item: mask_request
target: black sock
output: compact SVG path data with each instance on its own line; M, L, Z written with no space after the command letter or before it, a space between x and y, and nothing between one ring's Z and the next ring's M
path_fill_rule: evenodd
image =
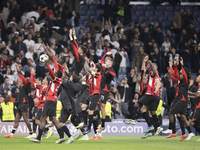
M65 126L61 127L63 128L63 130L70 139L71 135L68 128Z
M84 121L84 125L87 125L87 114L86 110L84 111L82 111L83 121Z
M176 129L174 125L174 123L169 123L170 128L171 127L173 135L174 134L176 133Z
M82 127L81 129L80 129L82 133L85 131Z
M49 130L49 128L45 128L45 131L48 132Z
M152 125L150 119L148 112L144 112L143 114L142 112L143 117L146 121L148 125L149 128L151 125Z
M186 127L186 128L190 134L191 133L192 133L190 126Z
M35 120L33 120L33 133L36 133L37 125L35 122Z
M95 119L95 121L93 121L93 128L96 135L97 132L96 131L98 127L98 123Z
M105 119L102 119L102 125L100 126L105 127Z
M58 133L60 137L60 139L64 138L64 134L62 126L61 128L57 129Z
M194 123L193 127L196 129L199 134L200 134L200 125L199 125L195 123Z
M77 126L80 122L80 115L77 115L76 118L76 120Z
M154 117L150 117L151 124L154 126L155 126L155 122L153 118Z
M134 107L132 111L133 115L132 113L132 119L135 120L136 120L137 112L138 107Z
M159 123L158 118L156 114L152 115L153 120L154 118L154 124L155 122L154 126L155 128L159 127Z
M17 128L13 128L11 132L13 135L15 133L16 129Z
M38 140L41 140L41 136L42 136L44 130L40 129L39 128L39 133L37 137Z
M182 121L181 117L177 117L178 121L179 119L180 126L182 133L183 136L185 133L185 129L183 119Z
M93 122L93 116L95 115L89 115L89 124L88 128L90 131L91 127L91 126Z

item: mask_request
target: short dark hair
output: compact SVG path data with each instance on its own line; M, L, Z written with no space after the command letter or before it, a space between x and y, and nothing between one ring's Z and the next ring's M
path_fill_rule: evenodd
M87 48L86 47L82 45L81 47L80 45L80 47L83 52L83 54L86 54L87 52Z
M48 84L49 84L52 78L50 77L52 76L46 76L46 78L48 82Z
M95 64L97 69L98 69L97 72L99 72L103 69L102 68L101 64L97 63Z
M41 81L42 83L43 79L42 77L38 77L39 81Z
M62 71L58 70L56 72L58 78L61 78L62 76Z
M73 80L74 84L75 83L79 82L80 78L80 77L75 74L73 76L72 74Z

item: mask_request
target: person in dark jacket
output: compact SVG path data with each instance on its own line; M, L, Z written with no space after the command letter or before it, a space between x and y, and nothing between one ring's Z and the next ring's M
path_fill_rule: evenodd
M18 38L16 42L12 45L12 49L14 50L14 55L15 55L21 50L23 50L25 54L27 52L27 48L26 44L22 42L22 37L20 36L18 36Z

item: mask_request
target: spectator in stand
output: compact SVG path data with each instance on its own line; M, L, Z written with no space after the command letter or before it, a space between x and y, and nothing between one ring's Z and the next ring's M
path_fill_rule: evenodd
M7 0L6 4L7 5L3 7L2 14L2 19L4 23L5 26L7 26L8 19L10 12L11 7L9 2Z
M34 30L34 32L39 32L40 31L40 27L37 23L36 25L34 18L31 18L30 20L30 24L29 28Z
M190 72L191 72L191 52L188 46L188 49L183 49L182 53L182 57L184 61L184 66L187 67Z
M175 43L175 34L169 29L167 29L166 32L168 37L170 37L170 41L171 43Z
M135 92L138 93L140 92L140 86L141 76L137 67L134 67L134 74L132 80L133 78L133 83L135 83Z
M9 84L9 79L10 78L6 77L5 76L4 83L0 85L0 94L4 96L5 97L8 91L11 90L12 87L10 83Z
M18 56L20 60L21 65L23 66L27 64L27 59L24 54L24 51L22 50L20 50Z
M52 28L52 33L51 38L54 38L56 41L57 42L61 40L62 38L62 36L57 32L57 28L55 27Z
M116 40L118 41L122 38L121 27L117 27L117 31L114 35Z
M40 53L44 51L43 47L42 46L43 42L41 38L39 37L37 40L37 42L34 47L34 53L36 53L37 55L38 51ZM38 55L38 56L39 56L40 55Z
M167 36L166 38L162 45L163 56L166 57L168 52L169 52L169 49L171 45L170 40L169 36L168 38Z
M37 11L36 13L36 9L33 7L32 7L30 12L27 13L26 18L28 20L28 24L30 24L30 21L33 16L36 18L36 22L40 16L40 15Z
M101 27L96 21L94 18L90 18L86 24L86 27L89 27L90 29L91 36L93 37L95 33L95 27L98 27L100 30L101 32Z
M12 40L12 39L17 32L16 29L16 27L12 27L12 32L8 35L8 39L11 40ZM19 35L19 32L18 33Z
M99 37L100 38L102 34L100 30L100 27L99 29L96 25L94 29L95 31L95 32L93 36L94 40L94 44L95 44L99 41Z
M19 89L21 84L21 82L19 78L16 83L16 86L13 86L11 90L12 94L12 97L16 99L15 102L15 106L18 106L19 93Z
M79 14L77 14L73 9L72 13L71 22L71 27L75 29L76 33L76 36L78 36L78 32L80 28L79 25Z
M6 48L9 52L9 56L13 57L14 56L14 52L12 48L12 42L10 41L9 40Z
M111 36L111 41L110 42L115 48L119 48L120 46L119 42L117 41L119 40L116 40L114 35Z
M135 56L135 58L133 62L133 67L135 68L136 66L139 70L140 72L140 68L141 69L144 57L148 55L144 52L144 47L142 46L140 46L139 51Z
M124 115L126 114L128 103L131 99L131 94L132 90L131 92L129 86L127 83L127 78L123 78L121 82L117 87L118 90L121 97L121 102L119 107L121 108L119 109L122 113Z
M10 73L12 73L11 70L11 68L9 67L5 68L8 69L6 71L6 75L5 73L4 78L7 77L9 78L9 84L12 85L13 85L14 81L14 76Z
M127 39L125 34L123 34L122 37L123 38L118 41L120 45L120 47L123 47L125 51L126 51L129 57L129 60L131 60L131 50L129 46L130 44Z
M184 16L184 18L185 28L189 28L190 24L190 23L194 23L194 21L195 21L193 16L192 15L189 8L188 10L187 8L186 13Z
M197 32L195 28L194 29L194 24L192 22L189 24L188 35L190 37L194 37L195 34L197 34Z
M54 17L54 12L52 11L52 7L50 6L48 6L46 12L46 17L50 18L51 16Z
M184 47L185 43L188 43L189 39L187 32L187 31L188 30L184 29L183 28L182 33L180 37L180 41L179 48L180 49L182 50Z
M156 41L159 47L161 47L162 44L164 40L164 37L160 26L156 28L158 29L157 30Z
M110 51L112 50L110 49L116 48L109 42L111 41L105 40L104 41L103 49L106 53Z
M98 57L95 53L95 52L92 48L91 46L88 50L88 52L86 54L87 58L88 58L95 63L96 63L100 62L98 61Z
M133 82L133 78L135 74L135 70L133 69L131 69L130 72L130 74L127 79L128 79L128 84L131 91L135 91L136 83L137 82ZM132 100L134 97L134 92L132 92L131 97Z
M70 19L71 17L72 11L75 10L75 12L79 13L80 11L80 0L72 0L74 1L68 0L66 3L67 7L68 5L67 14Z
M157 69L159 73L161 72L160 68L161 70L161 56L159 51L157 47L154 48L154 54L153 52L150 56L150 60L151 58L152 62L157 64L157 68L159 69Z
M29 32L28 37L27 39L22 42L25 43L27 47L28 50L30 46L34 47L35 46L35 42L32 40L32 36ZM20 50L21 50L21 49L20 48Z
M64 17L68 16L67 15L68 6L66 5L65 0L61 0L59 4L55 7L55 9L57 12L61 12L59 11L62 7L63 12L62 10L62 17L66 16Z
M198 45L195 38L193 37L191 37L190 40L190 45L189 45L191 52L191 58L192 60L191 65L194 72L198 72L196 71L200 68L198 68L199 66L199 62L198 64L199 60L199 55L197 54L199 54L197 50L198 50Z
M124 13L126 6L127 8L126 3L123 2L123 0L119 0L115 5L114 7L116 12L116 23L118 20L122 23L124 23Z
M104 38L107 34L108 35L112 34L112 27L110 17L108 21L105 21L104 17L102 17L102 28L101 33L102 31L102 35Z
M33 47L29 47L28 51L25 55L25 56L28 60L29 58L33 60L34 60L34 48Z
M11 63L7 56L3 54L1 54L0 57L0 67L2 68L6 68L11 65Z
M126 63L127 53L124 49L123 47L118 48L120 49L119 52L120 56L121 54L122 59L120 64L119 73L126 73L126 65L127 67Z
M116 33L117 32L117 28L120 27L121 29L121 34L125 33L124 32L123 25L119 20L114 28L114 32Z
M98 62L101 63L101 59L105 54L105 52L102 48L102 44L101 43L97 43L97 45L96 54L98 58Z
M27 59L27 64L23 66L22 71L23 69L24 74L25 73L28 71L30 71L29 68L30 64L31 65L35 66L34 60L30 58Z
M177 27L180 29L184 28L183 27L184 20L183 22L184 18L183 19L184 10L182 7L179 11L174 17L172 21L177 23Z
M150 28L146 27L145 26L143 34L140 35L140 39L144 44L145 48L146 46L147 45L149 41L151 36L149 30L149 29Z

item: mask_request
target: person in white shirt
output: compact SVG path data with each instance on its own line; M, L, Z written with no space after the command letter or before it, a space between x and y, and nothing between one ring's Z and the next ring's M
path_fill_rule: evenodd
M28 60L29 58L33 60L35 59L33 59L34 53L34 48L33 47L29 47L28 52L26 52L25 56Z
M101 43L97 43L96 56L97 54L99 63L101 63L101 59L105 54L106 53L102 48L102 44Z
M118 41L122 38L121 27L117 27L117 31L114 35L117 42Z
M32 36L29 32L28 37L28 39L24 40L23 43L25 43L27 47L28 50L29 48L30 47L34 47L35 46L35 42L32 40Z
M33 28L34 30L34 32L39 32L40 30L40 25L36 24L34 18L31 18L30 21L30 28Z
M34 49L34 53L37 53L37 51L40 51L40 53L44 51L44 48L42 46L42 39L40 37L36 40L39 42L35 44Z
M111 37L111 42L110 42L114 47L119 48L120 46L119 42L117 41L116 40L115 36L113 34Z
M117 24L114 28L114 32L117 32L117 27L121 27L121 34L125 33L124 32L124 31L123 27L122 29L123 25L119 20Z
M119 73L126 73L126 61L127 53L124 49L123 47L120 47L119 53L122 57L122 59L120 64Z
M26 11L22 13L24 14L21 16L21 21L23 25L23 27L26 22L27 24L27 19L26 18L27 12Z
M53 53L55 57L56 54L55 49L56 48L55 44L51 43L50 45L50 49Z
M169 37L167 37L165 41L164 41L162 45L162 49L164 53L165 58L166 57L168 52L171 45Z
M14 56L14 51L11 49L12 45L11 41L8 41L8 44L6 48L9 52L10 56Z
M28 20L28 24L30 24L30 21L33 16L36 18L36 22L40 16L39 13L34 10L34 9L33 7L31 11L27 13L26 18Z

